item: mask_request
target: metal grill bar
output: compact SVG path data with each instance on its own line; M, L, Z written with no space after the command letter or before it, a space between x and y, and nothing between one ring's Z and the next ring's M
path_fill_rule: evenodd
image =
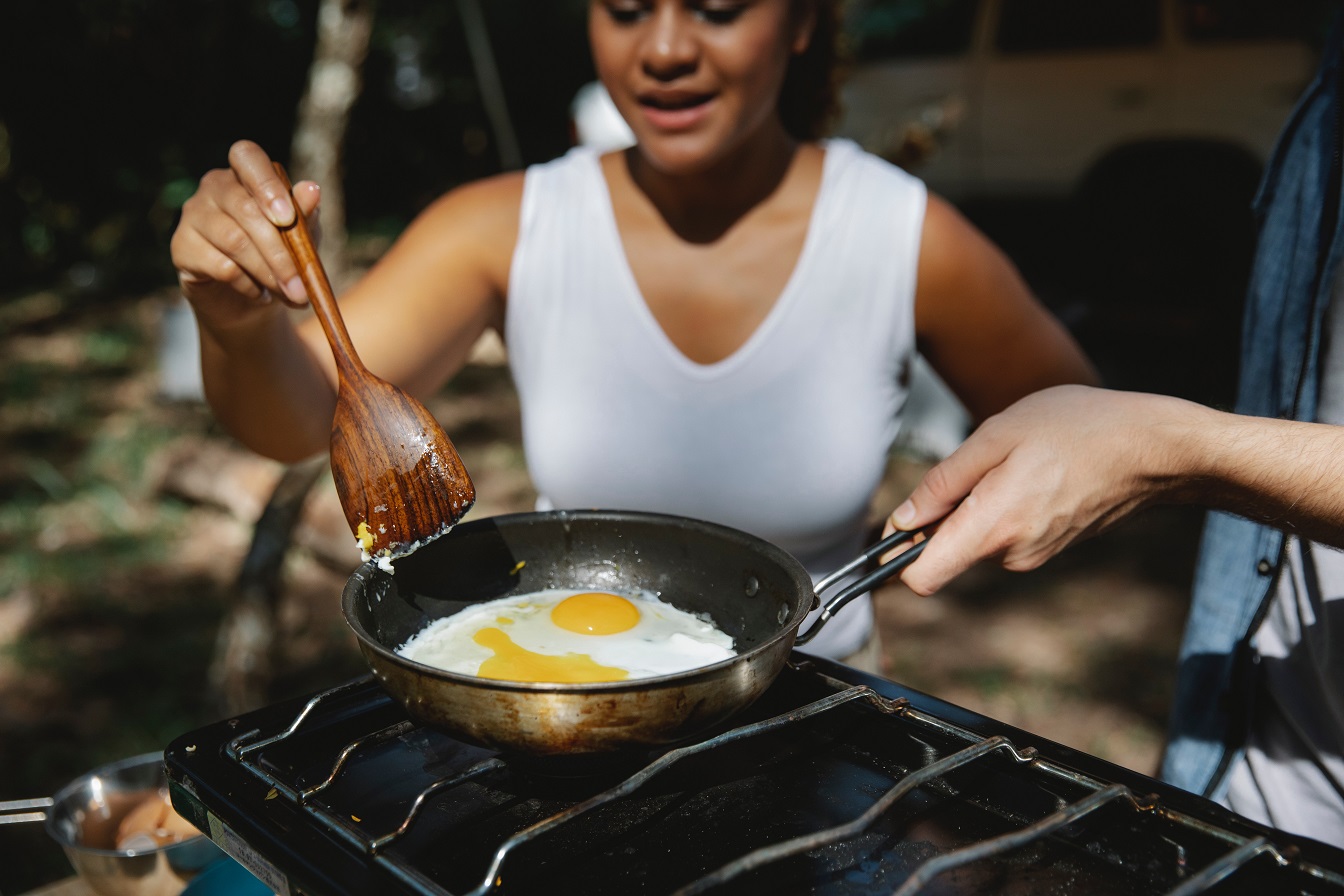
M299 792L299 800L305 801L322 791L332 784L343 770L346 762L352 754L366 746L374 745L395 739L417 727L413 722L406 720L355 740L345 746L334 763L329 775L323 782Z
M920 866L892 896L912 896L937 876L958 867L1017 848L1054 831L1084 816L1120 796L1132 796L1128 788L1118 784L1112 785L1062 809L1051 815L1021 829L962 848L931 859Z
M1268 853L1281 865L1297 864L1304 873L1337 886L1344 886L1344 876L1317 866L1299 862L1286 856L1279 848L1262 837L1248 838L1205 821L1163 806L1160 811L1164 817L1187 828L1223 841L1236 847L1220 861L1167 896L1188 896L1199 889L1182 889L1205 874L1221 870L1224 864L1248 849L1251 853L1246 860L1261 852ZM946 736L965 741L977 742L982 738L980 734L909 706L892 707L905 701L893 701L870 690L867 701L880 710L890 713L898 711L902 718L926 727ZM1036 757L1036 749L1031 747L1020 750L1021 754L1035 757L1032 768L1045 774L1091 789L1103 789L1104 782L1076 772L1047 759ZM812 672L835 688L850 688L849 683L812 669ZM1134 795L1135 806L1141 809L1157 808L1158 797L1150 796L1141 799ZM1228 864L1218 880L1236 871L1239 866ZM1216 881L1210 880L1206 887Z
M1289 863L1265 837L1259 837L1245 841L1242 845L1221 857L1171 891L1167 896L1189 896L1203 892L1232 874L1260 854L1267 852L1283 865Z
M291 737L321 703L366 683L371 677L319 693L309 700L288 727L278 735L244 746L243 742L257 736L256 730L241 735L226 746L225 753L246 771L272 787L276 797L283 797L327 831L364 854L395 877L426 894L449 896L440 886L404 863L383 855L381 850L408 831L428 797L435 793L464 783L505 765L502 759L492 758L479 763L459 774L436 782L418 794L402 823L393 831L378 838L370 839L340 816L309 799L330 786L344 770L349 759L360 750L397 738L417 727L414 722L407 720L351 741L340 752L327 779L314 787L299 791L265 770L249 757L256 752Z
M237 747L242 741L254 736L259 732L253 731L238 738L230 744L230 755L237 759L256 752L286 739L294 734L302 724L322 702L362 688L372 680L372 676L365 676L316 694L308 701L286 730L270 738L253 743L245 747ZM238 750L235 756L232 750Z
M301 806L302 810L328 831L338 836L347 843L368 855L372 861L402 881L419 889L424 893L451 896L441 887L404 863L383 854L379 851L393 840L405 833L418 813L425 799L430 793L467 782L503 765L503 761L495 758L480 763L454 777L436 782L419 795L403 823L395 831L374 840L369 839L339 816L321 807L310 804Z
M1020 761L1025 761L1005 737L992 737L907 775L861 815L851 822L755 850L676 891L672 896L695 896L762 866L824 846L857 836L868 828L898 801L915 788L960 766L968 764L998 749L1007 749Z
M420 793L416 798L401 825L393 831L376 839L369 843L370 854L377 854L385 846L405 833L418 815L426 800L435 793L465 783L490 771L505 766L504 761L496 757L480 762L456 776L438 781Z
M417 728L413 721L405 720L349 742L342 748L325 780L301 791L253 762L250 757L259 751L282 742L295 734L302 725L323 703L365 686L372 680L372 676L366 676L313 695L287 727L277 735L250 743L245 743L260 734L257 730L246 732L228 743L224 752L243 768L272 787L276 797L284 797L328 830L366 854L374 856L384 847L409 829L425 800L433 793L464 782L503 765L502 759L488 760L454 777L437 781L418 795L402 824L392 832L371 840L338 816L308 801L315 795L329 787L343 772L349 759L360 750L395 739Z
M671 750L620 784L568 809L519 832L500 846L482 883L467 896L483 896L501 883L500 868L510 852L550 830L593 809L629 795L651 778L684 758L741 740L781 728L871 694L871 688L860 686L850 688L787 713L753 724L734 729L699 743Z

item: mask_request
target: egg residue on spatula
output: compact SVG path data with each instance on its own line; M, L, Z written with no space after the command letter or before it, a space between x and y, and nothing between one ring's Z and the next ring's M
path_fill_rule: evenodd
M456 673L509 681L568 683L602 682L651 677L685 671L734 657L733 638L699 616L676 608L648 592L629 594L567 590L546 590L482 603L449 617L434 620L396 651L406 659Z

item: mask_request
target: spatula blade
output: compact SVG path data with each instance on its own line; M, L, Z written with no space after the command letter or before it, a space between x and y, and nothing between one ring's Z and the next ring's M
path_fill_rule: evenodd
M330 459L337 493L348 522L367 559L395 560L450 530L474 505L475 489L457 451L432 414L409 394L373 376L356 391L341 390L333 423ZM379 425L367 426L372 417ZM370 471L384 471L372 477Z

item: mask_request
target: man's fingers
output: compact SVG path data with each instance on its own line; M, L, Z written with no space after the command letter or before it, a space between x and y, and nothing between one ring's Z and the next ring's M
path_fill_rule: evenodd
M980 434L976 434L948 457L927 471L909 497L891 514L888 523L891 528L909 530L927 525L947 515L964 499L989 471L1002 462L1004 455L1000 452Z
M911 590L921 595L933 594L974 564L994 554L997 549L989 541L992 524L983 514L977 513L976 497L971 495L939 525L918 559L901 572L901 579Z

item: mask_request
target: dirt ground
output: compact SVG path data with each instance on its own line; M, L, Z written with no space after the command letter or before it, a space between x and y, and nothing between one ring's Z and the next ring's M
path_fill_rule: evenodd
M45 292L0 307L1 438L7 449L0 458L0 800L45 795L97 763L163 747L174 737L226 714L210 669L221 621L237 599L239 571L257 519L283 468L245 451L219 430L200 401L166 398L157 344L170 298L158 295L87 307ZM1200 516L1185 510L1154 510L1026 575L977 568L934 598L918 598L896 585L883 588L877 602L888 676L910 686L1147 774L1156 770ZM310 494L285 563L282 596L276 615L280 647L267 697L276 699L336 684L365 671L337 608L341 584L359 560L327 477ZM522 464L515 398L497 352L487 351L432 404L472 473L480 497L472 518L531 508L534 493ZM0 828L0 893L22 892L65 873L59 853L35 825ZM923 462L896 456L874 512L888 511L922 473Z

